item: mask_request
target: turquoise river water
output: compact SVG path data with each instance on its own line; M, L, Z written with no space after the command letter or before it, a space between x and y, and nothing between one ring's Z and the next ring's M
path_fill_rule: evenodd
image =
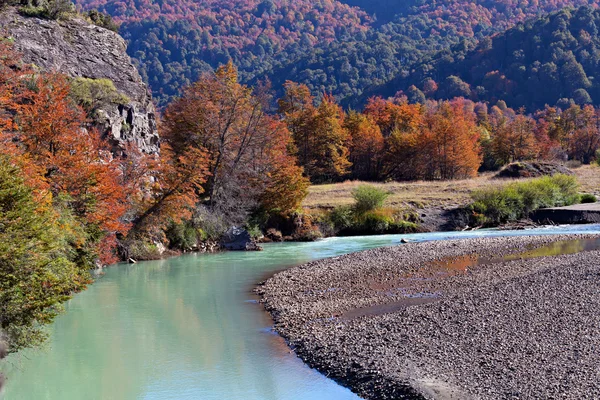
M109 400L133 399L274 400L359 399L353 393L306 366L290 352L282 339L271 331L272 322L251 291L255 284L275 271L312 260L378 247L398 244L402 237L419 241L486 236L573 233L600 233L600 224L507 232L485 231L344 238L332 238L312 243L267 244L263 253L224 253L212 255L189 255L160 261L110 267L88 290L68 302L65 311L50 328L50 339L43 349L10 356L0 368L8 378L2 400Z

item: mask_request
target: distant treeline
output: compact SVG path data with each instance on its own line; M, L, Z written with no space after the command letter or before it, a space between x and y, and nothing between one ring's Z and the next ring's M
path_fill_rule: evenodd
M314 95L329 93L345 104L361 107L370 96L382 94L386 97L401 89L400 81L417 68L433 65L426 61L442 50L441 58L460 61L462 53L490 35L504 31L523 21L570 6L599 5L598 0L530 0L515 2L504 0L375 1L369 0L328 1L228 0L158 2L125 0L77 0L85 10L97 9L112 16L121 26L120 32L129 43L128 52L137 62L144 77L149 83L160 107L166 106L172 97L182 94L182 89L198 79L200 75L230 61L238 67L241 81L252 84L267 77L277 90L288 80L306 84ZM565 47L571 50L571 42L565 42ZM551 97L544 102L554 105ZM466 80L475 90L477 85Z

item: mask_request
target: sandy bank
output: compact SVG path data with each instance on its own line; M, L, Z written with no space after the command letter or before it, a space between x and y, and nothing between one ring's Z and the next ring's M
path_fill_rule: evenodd
M439 242L413 243L396 247L376 249L299 266L277 274L257 289L267 310L273 315L277 329L305 362L349 387L363 397L375 399L430 398L442 399L573 398L600 398L600 275L600 251L575 252L598 245L598 241L569 241L583 236L487 238ZM541 247L546 249L537 256L566 252L575 254L508 260L499 258Z

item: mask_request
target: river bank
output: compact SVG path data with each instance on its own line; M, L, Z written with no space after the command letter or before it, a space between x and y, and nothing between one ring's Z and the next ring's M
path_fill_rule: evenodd
M277 274L257 289L266 308L274 318L276 329L305 362L353 390L364 398L383 399L412 398L460 399L473 398L578 398L600 396L597 347L600 343L600 296L597 289L600 281L600 250L600 240L584 240L584 236L537 236L514 238L484 238L439 242L415 243L389 248L382 248L307 264ZM531 256L547 256L530 258L520 256L526 251ZM531 248L542 249L532 253Z

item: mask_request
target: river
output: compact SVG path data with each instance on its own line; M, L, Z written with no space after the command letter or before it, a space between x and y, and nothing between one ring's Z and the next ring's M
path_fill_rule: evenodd
M159 399L279 400L358 399L353 393L306 366L290 352L282 339L272 332L270 319L251 292L256 283L274 271L313 260L376 247L398 244L402 238L418 241L487 236L572 233L600 233L600 225L543 228L529 231L485 231L344 238L332 238L312 243L266 244L264 252L193 255L133 265L121 264L107 269L94 285L67 303L66 310L49 329L50 338L45 348L13 355L4 362L1 369L8 379L2 400Z

